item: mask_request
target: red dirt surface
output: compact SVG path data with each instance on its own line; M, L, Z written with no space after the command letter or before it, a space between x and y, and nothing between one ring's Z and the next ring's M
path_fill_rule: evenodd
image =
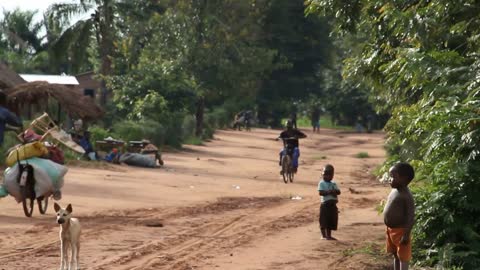
M320 134L307 133L309 137L301 141L300 169L293 183L284 184L279 173L278 158L281 142L273 141L280 131L257 129L251 132L218 131L212 141L203 146L187 146L184 151L163 154L166 165L163 169L148 169L120 166L107 166L102 169L71 167L66 177L61 205L72 204L74 216L80 219L83 231L81 242L80 265L82 269L102 270L165 269L183 270L192 269L226 269L230 270L265 269L389 269L390 259L383 254L384 230L382 218L374 208L388 195L389 188L378 183L371 173L384 159L384 133L359 134L323 129ZM24 217L21 206L10 197L0 200L0 269L58 269L60 260L58 232L52 200L46 215L41 216L36 208L32 219ZM332 163L336 169L335 179L343 193L339 197L339 230L333 233L338 241L321 240L318 224L319 197L317 187L323 165ZM360 152L368 152L369 158L360 159L355 156ZM302 200L291 200L299 195Z

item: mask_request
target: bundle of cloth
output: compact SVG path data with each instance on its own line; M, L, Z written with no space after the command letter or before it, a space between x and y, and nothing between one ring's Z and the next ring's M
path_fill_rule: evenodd
M124 163L131 166L137 166L142 167L153 168L157 167L156 160L155 156L145 155L137 153L125 153L121 155L120 154L119 161L120 163Z
M64 184L64 177L68 170L67 167L47 159L33 157L19 162L22 164L28 164L32 166L34 170L33 172L35 180L34 190L37 198L44 196L46 197L53 195L55 200L61 200L61 189ZM14 165L6 169L4 173L4 181L2 185L0 185L0 197L5 196L9 194L15 198L17 202L21 202L22 198L18 181L20 172L18 162Z

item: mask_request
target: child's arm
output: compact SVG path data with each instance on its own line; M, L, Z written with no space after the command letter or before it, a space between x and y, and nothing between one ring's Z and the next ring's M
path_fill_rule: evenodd
M320 196L325 196L324 193L324 188L322 182L319 182L318 186L318 190L317 188L319 195Z
M338 188L336 184L334 184L333 189L325 189L328 188L332 188L327 186L322 186L320 183L318 191L320 196L334 195L338 195L340 194L340 190Z
M409 242L410 236L411 231L414 224L414 214L415 208L413 198L410 193L408 197L407 195L405 199L406 209L406 217L405 232L401 239L401 244L406 244Z
M340 195L341 193L341 192L336 183L334 183L334 189L332 190L332 194L336 195Z
M333 191L335 190L320 190L319 193L320 196L324 196L334 194Z

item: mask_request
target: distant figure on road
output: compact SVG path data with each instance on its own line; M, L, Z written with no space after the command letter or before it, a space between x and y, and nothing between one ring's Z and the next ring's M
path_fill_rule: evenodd
M362 124L362 117L358 116L357 119L356 123L355 124L355 129L357 133L363 133L364 128Z
M311 123L313 130L314 134L315 132L319 133L320 131L320 110L319 108L315 106L312 110L311 113Z
M243 124L245 120L245 110L243 110L241 111L235 115L233 126L233 129L238 129L240 131Z
M254 116L254 115L253 111L249 110L248 109L245 113L244 120L244 124L247 131L250 131L251 129L252 124Z
M251 128L251 126L253 121L254 115L253 111L249 110L243 110L241 111L235 115L235 117L233 125L233 129L237 129L240 131L241 131L241 127L244 126L248 132Z
M296 109L294 109L291 114L290 117L291 122L292 120L293 127L294 129L298 129L297 124L297 113Z
M373 124L374 118L373 114L368 114L367 117L367 131L368 133L372 133L373 131Z

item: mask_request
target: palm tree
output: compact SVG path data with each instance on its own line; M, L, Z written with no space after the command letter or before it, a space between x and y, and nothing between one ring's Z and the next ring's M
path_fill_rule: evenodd
M95 40L99 53L101 62L99 71L101 75L106 76L111 75L111 60L114 44L114 24L115 14L119 1L117 0L79 0L78 3L66 3L54 4L50 6L47 12L47 22L52 22L57 21L57 23L70 22L73 17L90 13L90 16L86 19L80 20L67 29L58 37L51 48L54 52L56 57L63 57L71 51L70 59L77 69L87 59L87 50L90 46L91 39ZM102 85L101 104L106 105L108 93L105 85L105 81L102 79ZM55 38L55 33L47 33L47 38Z
M12 11L3 10L3 19L0 23L0 31L5 37L4 42L8 49L19 53L26 53L33 54L41 50L41 39L38 35L43 23L35 23L32 21L37 11L22 11L18 8Z
M122 34L115 34L119 31L125 30L124 28L130 28L130 31L135 31L134 38L139 38L140 49L147 38L148 34L142 35L145 31L145 24L140 22L146 20L154 13L161 13L165 10L161 0L152 1L148 0L78 0L78 3L64 3L51 5L47 13L48 21L55 19L61 23L71 21L73 17L90 13L87 19L77 21L75 24L65 30L57 40L52 48L58 58L70 51L72 55L70 57L75 63L81 63L85 61L88 55L87 50L94 39L99 55L100 61L99 73L103 76L112 75L112 60L114 52L114 41ZM102 80L102 85L101 104L105 105L110 94L106 89L105 80ZM140 28L137 24L142 24ZM73 67L78 68L78 64Z
M42 22L34 23L34 17L37 11L22 11L18 9L11 11L3 11L3 18L0 22L0 57L3 61L8 62L11 67L19 72L33 72L37 71L46 65L46 59L43 54L45 50L43 39L40 35L43 26Z

